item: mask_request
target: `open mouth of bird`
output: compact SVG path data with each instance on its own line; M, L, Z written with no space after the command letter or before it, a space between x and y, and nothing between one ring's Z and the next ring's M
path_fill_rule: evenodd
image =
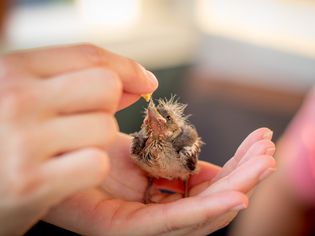
M151 100L147 110L147 118L145 121L146 125L147 125L151 128L154 133L158 134L162 134L166 127L166 120L157 110L152 100Z

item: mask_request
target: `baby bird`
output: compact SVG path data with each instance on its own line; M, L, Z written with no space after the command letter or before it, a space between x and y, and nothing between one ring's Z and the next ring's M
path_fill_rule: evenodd
M188 197L188 183L189 177L197 171L197 163L201 148L202 142L195 128L188 122L187 117L183 113L186 105L177 102L173 96L170 100L159 99L157 107L151 99L145 113L145 117L140 131L132 134L133 138L131 151L133 159L138 166L148 173L149 179L149 183L144 196L144 203L150 202L150 189L153 182L153 178L157 178L162 177L170 180L177 178L184 181L185 189L184 197Z

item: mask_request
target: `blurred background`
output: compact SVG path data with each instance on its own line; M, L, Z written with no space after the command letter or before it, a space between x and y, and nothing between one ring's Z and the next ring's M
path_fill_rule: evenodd
M153 97L170 97L172 93L178 95L181 102L188 104L187 113L192 114L191 119L199 131L206 144L203 149L201 159L210 161L222 166L231 156L240 143L247 134L258 127L266 126L274 130L276 141L300 105L307 91L311 88L315 81L315 0L266 0L262 1L248 0L158 0L16 0L11 2L11 11L7 18L5 34L7 38L0 44L2 52L50 45L89 42L136 60L154 72L160 81L160 87ZM138 130L142 121L142 111L146 103L140 100L137 104L117 114L121 130L130 133ZM225 235L228 229L224 229L212 235Z

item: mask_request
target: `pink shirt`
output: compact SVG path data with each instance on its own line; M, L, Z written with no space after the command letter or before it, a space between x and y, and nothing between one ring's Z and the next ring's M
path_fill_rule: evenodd
M302 107L290 125L284 137L285 139L286 151L287 157L281 156L281 158L288 158L287 162L288 166L288 177L296 194L308 203L315 204L315 88L307 98Z

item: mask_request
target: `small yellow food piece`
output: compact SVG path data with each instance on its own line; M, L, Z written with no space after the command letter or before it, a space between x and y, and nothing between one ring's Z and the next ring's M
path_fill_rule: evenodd
M149 102L151 98L152 94L153 93L150 93L146 94L142 95L142 97L146 100L144 101Z

